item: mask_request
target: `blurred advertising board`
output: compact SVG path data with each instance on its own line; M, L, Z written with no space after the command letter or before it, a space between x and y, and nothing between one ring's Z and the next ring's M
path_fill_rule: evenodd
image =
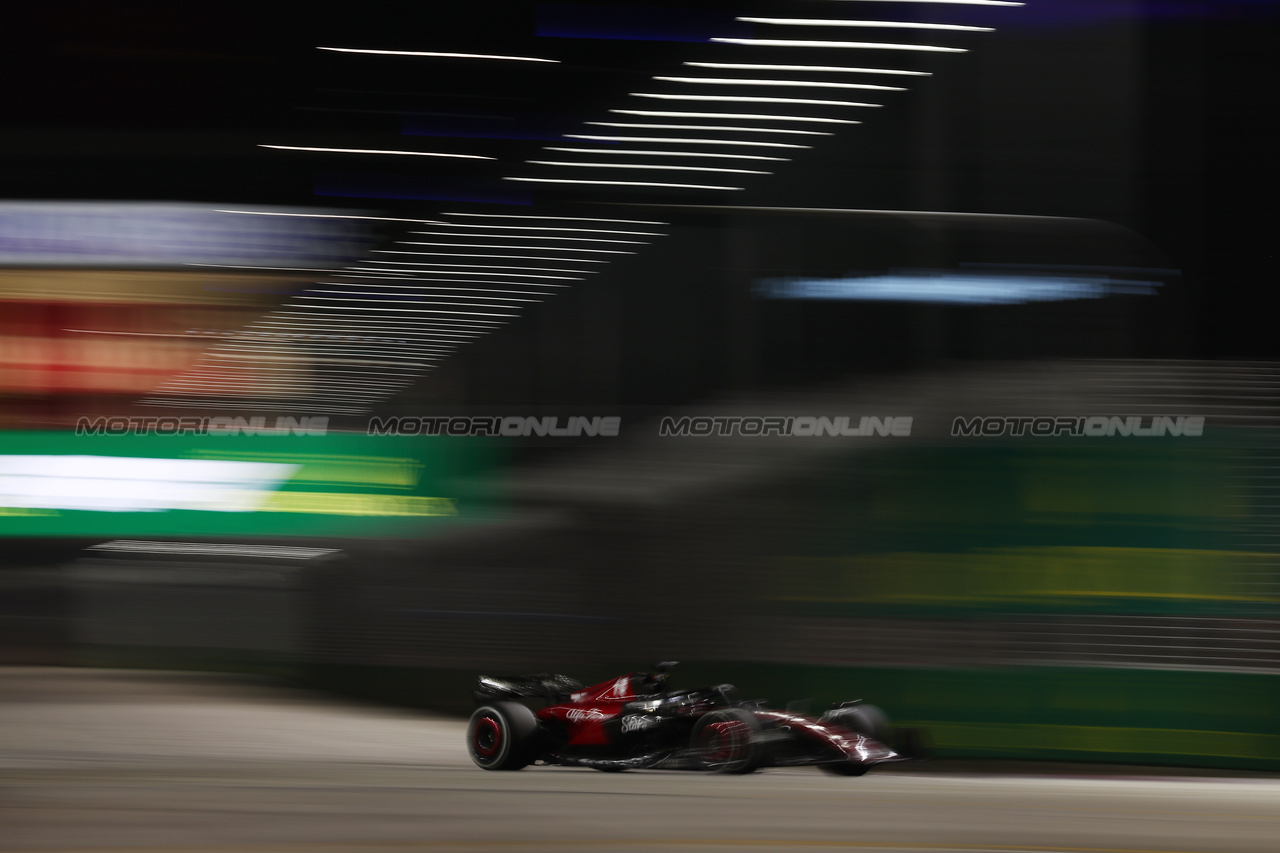
M207 434L77 434L67 431L0 431L0 536L116 537L229 535L362 537L427 535L442 524L483 515L486 508L459 499L469 479L484 476L500 459L498 440L427 436L377 436L293 427L295 419L284 419L290 425L282 430L273 425L240 431L209 430Z

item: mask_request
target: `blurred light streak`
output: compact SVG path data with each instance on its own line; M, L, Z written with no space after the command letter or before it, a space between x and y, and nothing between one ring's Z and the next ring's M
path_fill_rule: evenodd
M880 104L812 99L759 96L740 96L685 94L674 94L631 92L631 96L654 99L667 100L751 103L797 104L827 106L858 107L880 107Z
M790 162L790 158L756 155L734 154L703 152L691 152L652 150L638 150L603 148L588 148L554 147L548 146L543 150L571 153L641 156L668 156L691 157L782 162Z
M510 229L530 231L534 230L539 231L574 232L617 234L641 236L665 236L664 232L645 232L592 228L582 228L510 224L494 225L463 223L441 223L456 227L484 229Z
M338 549L314 548L290 546L207 543L153 542L133 540L118 540L90 546L86 550L137 553L186 554L273 557L289 559L308 559L329 554L343 553Z
M445 52L409 51L374 49L362 49L318 46L317 49L329 51L348 53L405 56L474 59L519 61L552 63L559 63L561 60L527 57Z
M507 177L503 180L529 182L566 184L573 184L607 186L636 186L689 189L726 190L745 190L745 187L738 187L651 182L619 181L606 181L579 179L564 179L521 177Z
M696 138L673 138L637 136L591 135L575 134L565 134L565 138L596 141L686 144L705 144L739 146L797 149L809 149L813 146L787 143Z
M393 250L377 249L372 252L377 253L386 253L423 256L475 258L512 259L522 259L544 261L562 261L601 264L609 263L609 260L582 258L563 258L503 254L460 253L456 252L420 252L404 250Z
M861 124L861 121L823 117L765 114L752 114L655 110L619 109L610 109L609 113L631 115L676 118L715 118L739 120L759 120L805 122L836 124ZM722 128L726 130L731 130L736 128Z
M868 21L843 20L754 17L737 17L738 21L771 25L797 26L879 28L939 30L950 31L977 32L992 32L995 28L964 25L910 22Z
M529 266L486 264L434 263L430 262L384 260L373 260L369 262L404 265L413 265L424 268L429 267L439 267L462 270L479 269L522 270L549 272L582 273L587 274L598 272L594 270L545 268Z
M450 158L492 160L497 158L481 155L395 150L361 149L312 147L267 144L259 144L258 147L273 149L310 152L333 153L416 156Z
M458 247L525 250L534 249L541 251L568 251L615 254L637 254L632 251L589 248L583 247L523 246L476 243L443 243L400 241L400 244L440 247ZM459 236L491 237L496 235L450 235Z
M743 78L719 78L664 76L656 76L651 79L659 81L714 85L741 85L793 87L828 88L887 91L908 91L904 88L872 84L843 83L822 81L776 80Z
M423 236L465 237L538 240L565 241L639 245L648 245L653 241L643 241L551 235L500 234L482 233L435 232L431 231L415 232L409 233ZM412 241L399 241L408 245L435 245L437 244L416 243Z
M779 71L804 71L850 73L866 73L911 76L932 76L932 72L905 70L856 67L749 63L695 62L690 61L682 63L687 66L696 67L742 70Z
M659 221L603 218L591 217L508 214L491 214L447 212L440 215L485 218L520 219L602 222L666 226L671 223Z
M751 133L774 133L790 135L810 135L833 136L831 132L810 131L793 129L766 128L735 126L693 125L591 121L585 121L585 125L632 129L674 130L685 131L693 130L742 132ZM861 122L847 122L851 124L858 124Z
M931 302L949 304L1008 304L1102 298L1123 293L1147 295L1154 294L1158 284L1153 282L1117 281L1104 276L1074 275L1029 275L922 271L838 278L781 278L762 282L756 291L763 297L777 299L813 299L909 302Z
M408 222L422 224L439 224L435 221L426 219L410 219L374 216L337 214L326 214L291 212L261 211L224 209L215 209L215 212L222 213L248 215L296 217L313 218L340 219L373 220L380 221Z
M765 171L727 168L719 167L700 167L665 164L629 164L530 160L526 163L532 164L569 167L631 169L668 170L707 172L763 175L773 173Z
M882 43L803 40L723 38L712 38L711 42L735 44L749 46L830 48L835 49L869 49L953 53L968 52L967 49L937 46Z
M122 512L179 509L230 512L255 511L270 492L302 467L295 464L104 456L0 455L0 505L11 507Z

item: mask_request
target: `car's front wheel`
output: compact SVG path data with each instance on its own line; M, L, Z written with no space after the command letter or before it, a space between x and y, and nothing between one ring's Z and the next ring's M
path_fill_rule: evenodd
M743 774L753 772L761 763L760 725L755 716L737 707L710 711L699 719L691 732L691 746L700 769L718 773L733 774Z
M522 705L512 702L494 702L477 709L471 716L466 735L469 754L476 765L487 770L520 770L535 759L537 721L532 711Z

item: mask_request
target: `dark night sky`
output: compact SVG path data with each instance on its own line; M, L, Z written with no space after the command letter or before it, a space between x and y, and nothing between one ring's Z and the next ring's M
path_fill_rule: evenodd
M6 21L4 121L0 131L0 198L165 199L224 202L376 206L425 216L432 202L363 202L313 196L318 173L376 167L259 149L257 142L384 148L423 145L522 160L541 145L537 141L409 137L400 134L404 112L516 114L562 127L615 105L630 87L706 47L680 42L536 38L537 5L528 2L303 4L284 3L52 2L24 5ZM1277 99L1276 5L1258 2L1111 2L1030 0L1020 21L974 44L972 53L943 64L917 90L891 100L857 134L821 149L739 200L744 203L861 207L937 207L954 210L1086 216L1118 221L1149 238L1186 272L1194 311L1194 354L1204 357L1279 356L1280 344L1270 329L1280 305L1275 270L1273 112ZM335 55L315 50L321 44L555 55L567 60L561 66L512 69ZM704 17L689 15L690 4L667 3L672 20L695 23L731 10L848 17L847 4L759 2L695 4Z

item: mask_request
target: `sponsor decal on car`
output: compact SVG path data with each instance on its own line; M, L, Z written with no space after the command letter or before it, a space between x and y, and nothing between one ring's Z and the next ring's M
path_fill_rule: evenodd
M605 712L595 709L572 709L567 712L566 717L570 722L596 722L607 718L609 716Z
M639 715L627 715L622 718L621 723L621 728L623 733L629 733L653 727L658 724L655 718Z

